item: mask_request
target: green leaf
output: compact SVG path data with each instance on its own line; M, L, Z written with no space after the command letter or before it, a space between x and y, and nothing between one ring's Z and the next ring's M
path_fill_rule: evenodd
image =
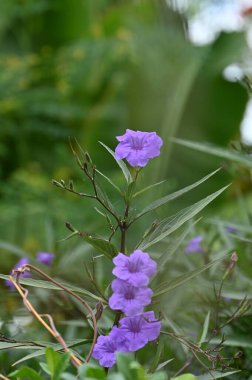
M168 181L167 179L166 179L148 186L140 190L133 194L133 198L134 198L147 191Z
M19 379L20 380L22 379L27 380L27 379L32 380L43 380L43 378L34 370L28 367L23 367L15 371L8 375L10 377L14 377Z
M228 372L210 371L212 372L205 374L199 376L198 374L197 379L198 380L206 380L221 379L228 376L232 375L232 374L240 372L240 370L237 370Z
M45 355L45 352L46 348L36 347L38 346L34 347L31 347L37 349L36 350L36 352L34 352L23 357L17 361L13 364L12 365L14 366L28 360L32 358L41 356ZM89 339L77 339L79 340L75 340L67 342L66 343L69 349L86 343L90 343L92 341ZM61 351L62 349L62 345L53 343L46 342L46 345L51 347L56 351ZM44 345L44 342L40 343L42 344L43 343ZM32 348L30 347L29 347L30 350ZM21 347L24 348L26 347ZM75 353L73 350L72 351Z
M133 360L133 356L132 355L128 355L121 353L117 353L116 358L117 356L117 367L119 372L124 376L125 380L132 380L132 375L129 369L131 364Z
M105 370L101 367L97 365L88 363L89 364L85 364L81 365L78 369L78 372L80 380L93 379L105 380L106 378L106 374Z
M103 254L108 258L111 260L115 256L118 254L118 250L114 247L114 245L107 240L82 233L81 237L88 243L94 247L98 252Z
M1 248L14 254L19 257L30 257L30 254L26 252L17 246L8 242L2 241L0 241L0 248Z
M222 343L222 345L227 346L247 348L252 348L252 341L250 336L241 334L234 334L236 335L229 334L227 338L226 336L224 341L223 343L221 338L216 337L212 339L211 340L211 344L219 344L221 341Z
M62 289L56 285L48 281L40 280L36 280L28 278L20 278L19 282L24 285L36 287L46 289L57 290L61 290L62 292ZM61 281L61 284L66 286L67 287L71 290L78 293L83 294L97 301L101 301L101 298L90 292L82 288L77 287L75 286ZM5 280L9 278L9 276L1 274L0 273L0 278Z
M207 143L195 142L187 140L177 139L179 138L173 138L172 140L176 143L198 151L210 154L222 158L236 162L246 167L251 168L252 168L252 159L250 156L246 156L246 155L239 152L233 151Z
M143 240L139 247L140 249L144 250L157 243L180 227L186 222L191 219L201 211L224 191L228 188L229 185L224 187L212 194L201 200L193 205L186 208L180 211L176 214L172 216L161 221L153 232L147 236L147 238Z
M122 160L118 160L115 158L115 154L114 154L113 150L112 150L102 142L100 140L99 142L113 157L114 158L121 169L128 184L129 183L133 181L132 177L126 165Z
M167 380L167 374L164 372L159 372L152 374L147 377L151 380Z
M134 220L135 221L136 220L147 213L153 211L158 208L162 206L170 201L175 199L190 191L198 186L207 180L219 171L221 169L218 169L204 177L198 181L184 188L172 193L153 202L142 210L139 214L137 214Z
M202 333L198 342L199 348L204 341L205 341L208 331L210 319L210 311L209 311L206 316L205 319L203 326L203 328Z
M205 271L223 260L227 257L227 254L221 258L204 265L199 268L188 273L182 275L171 281L162 283L157 289L154 293L154 294L153 298L164 294L186 283L197 276Z
M101 172L97 169L96 170L97 174L98 173L110 183L119 193L121 193L121 189L108 177Z
M114 374L109 374L107 378L107 380L125 380L124 376L122 374L118 373L112 373Z
M191 374L185 374L181 375L175 378L170 379L172 380L197 380L198 378Z
M47 349L46 347L45 354L48 368L50 371L54 380L60 380L60 376L63 371L67 368L70 360L70 353L68 353L60 354L52 349L53 348L48 347Z

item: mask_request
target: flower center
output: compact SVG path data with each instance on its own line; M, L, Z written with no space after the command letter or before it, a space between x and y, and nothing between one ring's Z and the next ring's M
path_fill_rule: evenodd
M130 321L130 325L129 328L132 333L139 333L141 330L142 325L141 321L142 322L141 318L134 318L133 320L133 317Z
M137 150L141 150L143 149L144 141L143 137L136 137L132 138L131 136L131 145L132 149Z
M141 264L141 260L137 259L137 260L132 261L134 260L128 262L128 269L130 273L134 273L139 272L139 271Z
M134 299L135 297L135 291L133 287L128 287L125 292L124 295L125 299L130 300Z

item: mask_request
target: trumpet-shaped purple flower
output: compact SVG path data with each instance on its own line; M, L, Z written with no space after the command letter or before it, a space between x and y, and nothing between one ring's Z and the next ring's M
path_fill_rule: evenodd
M152 290L148 288L144 287L135 287L120 279L117 279L112 282L112 289L114 293L109 300L109 305L111 309L115 310L119 310L123 311L126 316L131 316L142 313L145 306L151 303L151 298L153 294Z
M122 318L120 321L120 326L118 330L119 334L124 337L124 339L128 341L128 351L135 351L143 347L150 341L157 339L160 333L161 325L160 321L156 320L155 316L153 311L149 311L144 313L140 315L129 317Z
M203 237L199 235L200 236L196 236L189 241L186 247L185 252L186 253L203 253L204 251L201 245L203 238Z
M129 257L121 253L118 254L113 260L115 267L113 270L113 274L120 279L127 281L131 285L137 287L141 287L146 286L149 282L150 277L154 274L157 268L157 265L155 261L151 259L147 253L142 251L138 249L133 252Z
M115 364L116 360L116 352L129 352L128 346L128 342L122 335L118 333L119 330L115 325L108 336L100 336L98 339L93 352L93 358L99 360L100 365L107 368L111 367Z
M13 269L14 270L19 268L26 264L29 264L29 259L25 257L23 257L16 263ZM16 288L10 280L5 280L5 285L9 287L12 290ZM26 271L24 271L24 272L20 274L20 277L26 278L30 278L31 276L30 272Z
M116 148L115 153L115 158L119 160L125 158L132 167L145 167L149 160L160 155L160 149L163 143L162 139L154 132L147 132L135 131L127 129L125 134L116 138L119 142Z
M53 253L42 252L38 252L36 257L37 261L45 265L50 266L51 266L55 256Z

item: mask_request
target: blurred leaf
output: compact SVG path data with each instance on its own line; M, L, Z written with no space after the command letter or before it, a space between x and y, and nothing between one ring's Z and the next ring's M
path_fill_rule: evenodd
M4 249L5 250L15 254L16 255L20 257L30 257L30 254L26 252L20 248L16 246L15 245L8 242L2 241L0 241L0 248Z
M107 378L107 380L125 380L124 376L122 374L118 373L112 373L114 374L109 374Z
M171 359L169 359L164 362L160 363L157 368L157 371L161 369L167 365L169 363L175 359L173 358Z
M215 170L215 171L204 177L198 181L184 188L166 196L159 199L153 202L142 210L139 214L137 214L134 220L135 221L136 220L147 213L153 211L158 208L172 200L173 200L179 197L195 188L207 180L219 171L220 169Z
M227 336L222 344L225 346L236 347L248 348L252 348L252 342L250 336L246 335L242 335L241 333L237 333L233 334L228 334L228 336ZM221 338L216 337L212 339L211 340L211 344L218 344L223 341L222 340Z
M212 371L209 373L203 375L199 375L197 376L197 380L206 380L221 379L228 376L232 375L232 374L240 372L240 370L234 370L236 371L224 372Z
M117 364L118 371L124 376L125 380L132 380L132 375L130 369L130 364L131 364L133 360L133 356L131 355L124 354L119 352L116 356L117 358L116 364Z
M97 169L96 170L97 174L98 173L110 183L120 194L121 192L121 191L119 187L108 177L101 172Z
M47 349L46 347L45 354L46 358L48 367L51 372L52 378L55 380L60 380L60 376L63 371L67 368L70 360L70 353L68 353L60 354L52 349L53 348L48 347Z
M230 150L220 147L212 145L208 143L195 142L187 140L177 139L179 138L175 138L172 140L176 143L198 151L206 153L239 163L245 167L252 168L252 158L243 154L242 153Z
M184 284L192 279L205 271L218 263L224 260L227 256L228 255L225 255L221 258L204 265L197 269L185 274L180 276L175 279L168 282L165 282L159 285L157 289L154 293L154 294L153 298L164 294Z
M24 367L15 371L8 375L9 377L13 377L17 378L21 380L21 379L28 380L26 379L33 380L43 380L43 378L34 370L28 367Z
M229 187L229 185L224 187L212 194L201 200L193 205L186 208L180 211L176 214L171 217L165 219L160 222L155 230L140 244L139 248L144 250L155 244L173 232L180 227L186 222L191 219L201 211L224 191Z
M201 344L205 341L208 331L210 319L210 311L209 311L206 316L204 321L203 330L202 328L202 333L198 342L199 348L201 345Z
M115 157L114 153L110 148L100 141L99 142L114 158L121 169L128 184L129 183L133 181L133 180L131 175L125 163L121 160L116 160Z
M23 357L17 361L13 364L12 365L14 366L30 359L41 356L45 355L45 352L46 348L36 347L33 348L37 349L36 352L34 352ZM91 339L78 339L80 340L68 341L66 343L69 348L71 348L84 344L92 342L89 340ZM56 351L62 351L62 345L53 343L46 342L37 342L41 344L45 344L50 347L51 347ZM77 353L73 351L75 354Z
M47 281L41 280L36 280L32 279L20 278L20 283L24 285L36 287L45 289L58 290L64 291L63 290L54 284ZM77 287L73 285L65 283L66 282L60 282L71 290L78 293L84 294L89 297L98 301L102 300L101 299L100 297L82 288ZM9 276L0 274L0 278L5 280L9 278Z
M78 372L80 380L90 379L105 380L106 378L106 373L104 369L104 368L94 364L87 363L82 365L78 368Z
M191 374L185 374L181 375L175 378L170 379L172 380L197 380L198 378Z

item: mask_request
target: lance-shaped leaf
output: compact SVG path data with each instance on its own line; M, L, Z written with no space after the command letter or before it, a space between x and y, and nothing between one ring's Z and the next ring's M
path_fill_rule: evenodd
M133 181L131 174L126 165L122 160L118 160L115 158L115 154L114 154L113 150L112 150L102 142L99 142L113 157L116 161L118 165L121 169L128 184L129 183Z
M80 233L81 237L88 243L95 248L96 251L103 254L111 260L115 256L118 254L118 250L116 249L112 243L107 240L84 233Z
M216 198L224 191L228 188L229 185L224 187L212 194L201 200L193 205L186 208L180 211L176 214L172 216L161 221L154 231L145 238L141 243L139 247L140 249L144 250L160 241L164 238L169 235L180 227L186 222L191 219L201 211L211 202Z
M57 290L63 291L62 290L62 289L56 285L48 281L31 279L32 278L24 278L20 277L19 281L22 285L36 287L44 289ZM101 297L98 296L85 289L81 288L75 286L62 281L60 281L60 283L68 288L68 289L73 291L77 293L83 294L97 301L101 301ZM5 280L10 278L6 275L0 274L0 278Z
M206 380L221 379L223 378L239 372L241 371L239 370L235 370L233 371L226 372L216 371L209 371L209 373L197 376L197 380Z
M234 151L220 147L207 143L194 142L192 141L174 138L173 141L178 144L196 150L216 156L225 159L235 162L236 162L246 167L251 168L252 168L252 160L251 156L246 155L239 152Z
M142 210L139 214L137 214L134 220L135 221L136 220L147 213L153 211L158 208L162 206L170 201L175 199L195 188L207 180L219 171L221 169L218 169L204 177L198 181L186 187L161 198L153 202Z
M199 268L182 275L170 281L162 283L158 287L154 292L154 294L153 298L160 296L175 289L180 286L183 285L208 269L227 258L227 254L221 258L213 261L200 267Z

